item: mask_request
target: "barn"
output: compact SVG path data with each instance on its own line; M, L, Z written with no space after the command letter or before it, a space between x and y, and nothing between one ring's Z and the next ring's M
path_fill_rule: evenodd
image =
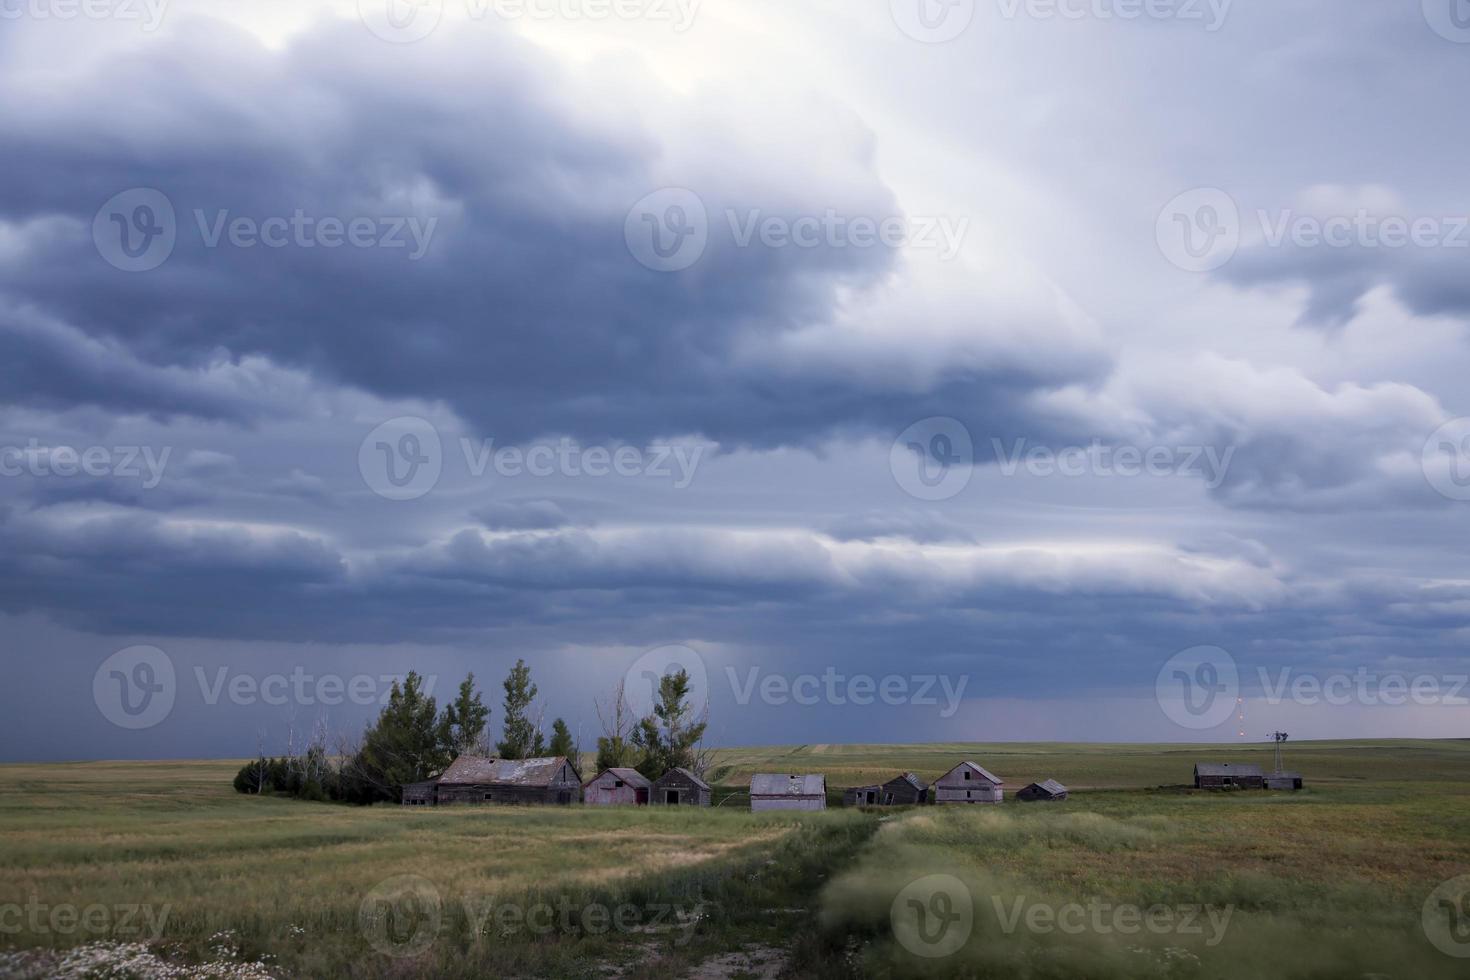
M880 798L883 805L921 805L927 802L928 786L914 772L906 772L882 785Z
M1299 773L1283 771L1278 771L1265 775L1264 780L1265 788L1273 790L1299 790L1303 788L1303 777Z
M1265 784L1262 769L1257 765L1240 765L1228 763L1197 763L1194 768L1194 787L1199 788L1232 788L1263 789Z
M953 768L935 783L935 804L970 803L1000 803L1003 799L1003 780L972 761L965 761Z
M583 801L588 805L647 805L650 800L651 782L634 768L610 768L600 773L583 787Z
M657 805L674 805L711 806L712 789L708 784L688 770L676 767L667 771L654 782L650 802Z
M825 776L818 774L799 775L781 774L756 774L750 779L751 811L782 810L824 810L826 806L826 791Z
M1019 801L1027 802L1040 801L1056 801L1065 800L1069 794L1066 787L1053 779L1048 779L1041 782L1034 782L1017 792L1016 797Z
M879 805L883 788L880 784L851 787L845 790L843 800L844 806L874 806Z
M580 800L581 784L567 757L556 757L510 760L468 755L462 755L437 779L436 800L437 805L498 803L503 804L545 804L566 805Z

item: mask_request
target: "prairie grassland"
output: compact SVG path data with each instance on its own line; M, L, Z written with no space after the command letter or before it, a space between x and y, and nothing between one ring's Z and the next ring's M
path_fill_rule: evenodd
M1008 792L1033 778L1055 776L1081 791L1062 804L750 815L738 798L721 808L359 808L236 795L230 786L236 762L80 763L0 766L0 950L53 948L127 937L105 929L56 929L26 907L147 905L167 912L157 946L182 962L210 961L217 933L228 933L242 960L263 959L277 977L605 976L619 969L679 976L703 960L751 944L783 948L797 976L1210 977L1464 976L1465 961L1448 958L1427 942L1420 917L1426 896L1438 883L1470 872L1470 742L1305 743L1289 747L1289 763L1309 778L1303 793L1197 793L1159 787L1184 781L1195 758L1257 761L1239 747L1003 745L793 747L727 750L715 762L727 792L756 770L826 772L831 792L911 768L930 779L967 756L1006 777ZM1230 908L1222 937L1033 930L1008 920L1015 909L1097 902ZM951 956L918 957L895 940L894 903L903 887L932 873L959 877L975 900L975 935ZM408 874L430 890L435 904L431 933L422 934L422 902L388 923L389 951L363 923L364 902L382 884ZM540 930L504 921L492 910L562 909ZM632 911L613 929L590 918L592 909Z

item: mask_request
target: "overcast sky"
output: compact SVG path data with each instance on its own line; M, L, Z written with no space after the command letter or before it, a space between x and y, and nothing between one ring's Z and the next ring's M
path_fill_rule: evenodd
M0 759L244 756L317 724L357 732L390 678L416 668L446 694L473 669L500 724L498 683L517 656L530 662L546 710L593 741L593 699L677 663L695 670L719 744L1057 739L1261 742L1278 727L1297 737L1470 736L1470 387L1470 186L1466 182L1470 23L1459 0L437 0L328 3L0 0L0 649Z

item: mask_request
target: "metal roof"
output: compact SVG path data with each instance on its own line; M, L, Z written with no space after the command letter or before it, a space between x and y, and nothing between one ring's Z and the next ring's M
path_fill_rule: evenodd
M1196 763L1195 770L1198 775L1205 776L1248 776L1259 777L1263 776L1262 768L1258 765L1249 764L1239 765L1228 763Z
M781 774L756 774L751 777L750 792L752 796L825 796L825 776L818 774L799 775Z
M567 761L566 757L552 757L515 760L505 760L481 756L462 755L456 759L439 779L440 784L457 785L505 784L527 786L546 786L551 784Z
M1003 785L1003 780L993 774L978 764L968 760L956 766L943 776L941 777L941 781L956 772L967 766L981 774L987 780L996 785Z
M928 787L912 772L905 772L889 782L905 781L918 790L923 790Z
M1067 788L1054 779L1045 779L1047 780L1032 784L1054 795L1068 792Z
M690 781L699 788L707 790L712 789L708 784L689 770L682 767L675 767L664 773L656 782L661 781L666 778L672 773L676 773L681 775Z
M619 767L615 767L604 770L586 784L590 786L609 774L637 788L648 789L653 783L635 769Z

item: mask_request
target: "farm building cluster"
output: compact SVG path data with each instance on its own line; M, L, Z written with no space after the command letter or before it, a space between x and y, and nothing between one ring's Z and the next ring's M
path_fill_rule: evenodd
M687 768L672 768L653 780L633 768L608 768L584 783L567 757L508 760L462 754L437 778L403 786L402 803L406 806L438 806L458 804L545 804L711 806L713 793L709 784ZM867 807L962 804L998 804L1004 801L1004 780L972 760L963 761L929 785L913 772L902 772L886 782L849 787L843 791L843 805ZM824 810L827 806L827 782L824 774L756 773L749 781L750 810ZM1194 766L1194 787L1204 789L1302 789L1302 775L1279 770L1266 774L1260 765L1200 762ZM1020 802L1056 802L1068 798L1068 788L1051 778L1026 785L1013 795Z

